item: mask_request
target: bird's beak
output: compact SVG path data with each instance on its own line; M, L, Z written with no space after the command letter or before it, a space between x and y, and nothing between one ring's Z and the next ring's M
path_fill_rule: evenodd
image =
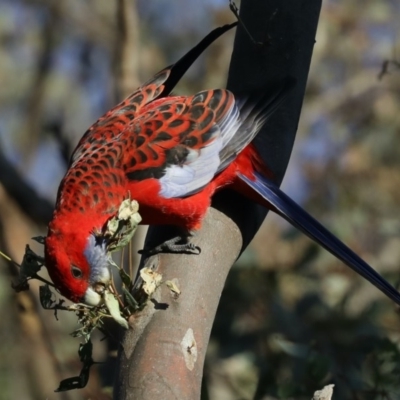
M82 302L90 306L97 306L101 304L105 305L111 317L120 325L126 329L129 329L128 323L125 317L121 315L120 305L117 299L116 294L113 290L109 290L111 283L111 271L107 268L102 268L101 271L103 273L96 275L97 280L92 284L87 289Z
M111 283L111 272L109 266L96 270L96 273L92 275L90 280L90 284L86 291L82 302L88 305L93 306L97 306L103 301L104 295Z
M95 306L99 305L102 301L102 296L98 293L90 286L86 291L83 299L82 302L87 305L91 306Z

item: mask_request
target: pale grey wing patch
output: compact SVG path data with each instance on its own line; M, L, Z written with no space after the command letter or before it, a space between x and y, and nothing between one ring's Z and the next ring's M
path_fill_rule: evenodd
M223 141L223 148L225 148L235 135L238 130L240 126L239 119L240 118L239 109L234 102L228 113L219 121L218 120L218 125L220 130Z
M180 197L185 197L198 191L210 182L216 174L220 172L228 166L237 156L254 138L269 115L268 106L264 104L264 95L254 98L242 98L234 102L229 111L211 128L216 132L213 132L214 140L206 146L199 150L191 150L182 165L171 165L166 168L165 174L159 181L161 185L160 195L167 198Z
M220 121L212 127L214 140L204 147L199 150L192 149L187 156L183 165L171 165L166 168L165 175L158 180L161 186L160 195L166 198L183 197L190 195L199 191L211 181L217 173L223 169L228 164L224 162L227 158L232 159L233 150L226 152L226 148L236 135L240 127L240 115L238 107L233 103L232 107Z
M185 197L199 191L211 181L218 170L220 163L219 153L223 147L223 141L221 135L217 133L217 126L215 126L215 139L206 146L198 150L191 150L183 165L171 165L166 168L164 176L158 180L161 186L160 195L165 198L174 198Z
M273 101L265 103L265 96L262 94L257 97L252 96L243 97L235 100L234 112L226 116L227 121L222 121L231 131L226 136L229 140L224 147L220 154L221 162L218 172L226 168L237 156L256 136L273 110L269 111L269 106Z
M220 165L217 172L224 170L237 156L253 139L258 132L263 123L257 121L257 115L252 114L253 107L246 105L246 99L240 99L240 101L235 101L230 110L219 123L224 144L220 154Z
M294 87L296 82L293 78L288 77L273 87L268 88L258 93L254 93L251 95L235 97L235 102L239 115L235 114L233 116L235 120L235 131L229 135L231 140L225 145L220 155L221 161L219 172L226 168L247 145L253 141L268 119L279 107L285 100Z

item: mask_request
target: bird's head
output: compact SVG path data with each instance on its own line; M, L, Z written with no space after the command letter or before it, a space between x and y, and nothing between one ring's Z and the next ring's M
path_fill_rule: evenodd
M49 232L45 242L45 261L49 274L55 285L62 295L74 302L78 302L93 306L98 305L102 299L102 295L111 282L110 259L106 249L106 244L103 240L99 240L93 233L93 225L84 227L82 221L70 220L53 220L49 227Z

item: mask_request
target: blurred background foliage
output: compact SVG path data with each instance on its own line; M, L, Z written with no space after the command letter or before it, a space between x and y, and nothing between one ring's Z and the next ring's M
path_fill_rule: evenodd
M57 0L0 0L0 248L20 263L27 242L38 252L43 251L29 239L44 232L68 157L79 138L95 119L155 72L174 61L214 27L234 20L224 0ZM269 215L261 230L231 272L222 296L209 348L204 377L204 399L309 399L314 391L329 383L335 383L334 399L400 399L399 313L397 308L372 286L277 217ZM396 0L324 0L307 90L296 144L282 188L394 284L400 283L400 68L400 3ZM86 389L61 394L53 392L60 380L79 374L78 341L67 334L75 329L75 317L59 314L59 321L38 306L36 283L31 284L32 292L15 294L9 286L15 269L0 260L0 311L2 318L0 334L0 399L110 399L116 345L98 335L94 343L96 360L106 362L94 369ZM178 88L180 93L191 93L204 88L225 86L234 33L228 33L214 44L189 72Z

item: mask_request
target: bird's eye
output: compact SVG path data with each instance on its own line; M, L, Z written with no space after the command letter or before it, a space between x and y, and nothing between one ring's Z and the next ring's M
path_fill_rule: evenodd
M81 269L73 265L71 267L71 272L74 277L78 279L81 279L83 275L83 273Z

